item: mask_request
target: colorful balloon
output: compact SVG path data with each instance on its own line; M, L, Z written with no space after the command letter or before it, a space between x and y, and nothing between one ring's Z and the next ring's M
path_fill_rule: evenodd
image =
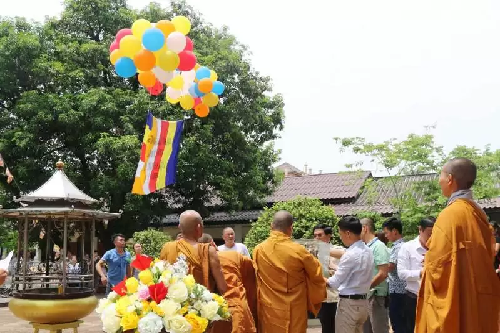
M117 43L120 43L121 39L126 36L132 34L132 30L130 29L121 29L117 32L116 37L116 39L115 39Z
M184 51L193 51L194 45L192 40L187 36L185 36L186 38L186 45Z
M154 73L150 71L146 71L146 72L139 73L138 78L139 83L145 87L150 88L148 87L152 87L156 84L157 80L157 79Z
M116 40L112 42L109 49L110 51L110 53L119 48L119 44Z
M195 102L194 101L193 97L190 95L185 95L180 98L180 103L181 107L185 110L189 110L193 108Z
M150 51L157 51L161 49L165 43L165 37L163 33L160 29L156 28L151 28L146 30L143 34L142 39L142 43L144 47L145 48Z
M185 82L190 84L190 88L194 80L196 74L194 69L191 70L182 72L181 75L183 78Z
M183 93L179 90L175 89L171 87L168 87L166 91L166 93L170 98L175 100L180 98L182 94Z
M191 28L191 24L189 20L189 19L184 16L177 16L172 19L172 23L174 24L176 31L182 33L183 35L187 35L190 32Z
M217 95L213 93L209 93L202 97L202 102L208 106L209 107L215 107L219 103L219 99Z
M209 112L209 107L203 103L199 104L195 107L195 114L199 117L203 118L208 116Z
M139 19L134 22L132 26L132 34L137 38L140 40L141 40L143 34L147 29L151 28L151 23L147 20L143 19Z
M178 53L184 50L186 45L186 40L185 36L181 33L176 31L177 32L172 32L167 38L167 45L168 49L176 53Z
M205 78L198 81L198 88L200 92L205 93L210 93L213 87L213 82L209 79L211 78Z
M136 37L133 35L127 35L122 38L119 44L120 44L120 48L123 54L129 58L133 58L141 49L142 48L140 39Z
M218 95L220 95L224 92L225 88L224 84L222 82L218 81L214 81L213 84L212 92Z
M188 71L192 70L195 66L197 61L195 54L191 51L183 51L179 53L179 57L180 63L179 61L178 69L182 71Z
M156 23L155 27L161 30L166 38L173 32L175 31L175 27L173 23L167 20L161 20Z
M196 78L199 80L206 78L210 78L210 69L204 66L202 66L196 70Z
M156 61L157 66L161 68L166 71L173 71L178 67L180 63L180 60L179 55L171 51L167 51L166 53L158 55Z
M158 81L157 81L153 87L146 88L150 94L151 95L156 96L160 94L163 90L163 84Z
M158 67L153 68L152 71L155 75L158 81L159 81L164 84L166 84L173 79L174 75L174 72L170 71L166 71L157 66Z
M174 99L170 98L168 94L166 94L166 99L169 103L173 104L177 104L179 101L179 99Z
M210 71L210 78L213 82L216 81L217 81L218 77L217 73L215 71L211 70Z
M114 66L116 62L119 58L120 58L124 56L120 49L116 49L112 51L109 57L110 61Z
M202 99L198 97L196 98L194 98L194 103L195 101L194 105L195 107L201 103L202 103Z
M136 68L134 64L133 60L127 57L121 57L116 61L115 66L115 70L118 76L125 78L133 77L136 73Z
M184 86L184 82L183 78L179 75L177 76L175 76L167 85L172 88L177 90L181 90L183 87Z
M144 71L149 71L154 68L156 64L156 60L155 56L151 51L144 49L140 51L134 56L134 63L139 70Z

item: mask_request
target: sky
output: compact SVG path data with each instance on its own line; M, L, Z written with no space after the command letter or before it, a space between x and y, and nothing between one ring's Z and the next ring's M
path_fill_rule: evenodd
M334 172L345 170L345 164L361 159L350 153L340 153L332 137L363 137L372 142L381 142L391 138L403 139L410 133L424 134L425 126L436 125L436 142L449 151L457 145L483 147L489 143L494 148L500 147L500 2L496 0L377 0L312 0L306 1L252 0L186 0L209 22L218 27L227 26L240 42L248 46L252 53L250 60L255 70L273 79L273 92L282 94L285 102L285 128L275 146L282 151L281 162L287 162L301 169L307 164L314 172ZM46 15L58 15L62 10L61 0L15 0L2 5L2 16L24 16L41 22ZM140 8L148 4L149 0L128 0L131 7ZM367 163L366 170L378 167ZM162 4L168 5L168 0L156 0Z

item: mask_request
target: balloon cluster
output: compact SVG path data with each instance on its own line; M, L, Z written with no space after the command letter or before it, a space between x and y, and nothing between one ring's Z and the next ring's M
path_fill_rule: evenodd
M186 110L195 109L195 114L200 117L206 117L209 113L209 108L217 105L225 87L222 82L217 81L217 74L208 68L200 66L193 51L193 41L186 35L190 32L191 26L189 19L183 16L176 16L171 21L163 20L153 24L144 19L136 20L130 29L122 29L117 32L116 37L110 48L110 60L113 65L118 76L125 78L134 77L138 72L138 82L146 88L151 95L159 95L167 85L166 98L169 103L175 104L179 102L182 108Z

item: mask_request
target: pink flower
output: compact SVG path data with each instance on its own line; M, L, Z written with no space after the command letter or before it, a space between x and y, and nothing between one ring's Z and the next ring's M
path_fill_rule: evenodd
M150 297L150 293L148 287L141 287L138 292L138 298L141 300L146 300Z

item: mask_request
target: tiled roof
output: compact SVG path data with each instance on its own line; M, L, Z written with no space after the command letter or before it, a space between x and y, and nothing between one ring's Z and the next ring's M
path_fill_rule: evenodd
M358 194L360 189L364 183L365 179L370 176L370 172L358 172L336 173L308 175L284 178L282 182L276 189L273 194L266 199L266 202L272 203L290 200L298 196L302 196L321 199L322 200L339 200L354 199Z
M294 174L298 174L300 175L305 174L301 170L288 163L282 163L282 164L276 167L276 169L281 171L287 174L293 173Z
M482 209L489 209L500 208L500 197L496 197L498 198L486 199L481 199L477 201L477 202Z
M246 210L248 211L226 212L217 212L213 213L208 217L204 219L204 223L215 223L233 221L252 221L257 220L263 210ZM166 216L161 220L160 225L177 225L179 221L179 214L171 214Z

